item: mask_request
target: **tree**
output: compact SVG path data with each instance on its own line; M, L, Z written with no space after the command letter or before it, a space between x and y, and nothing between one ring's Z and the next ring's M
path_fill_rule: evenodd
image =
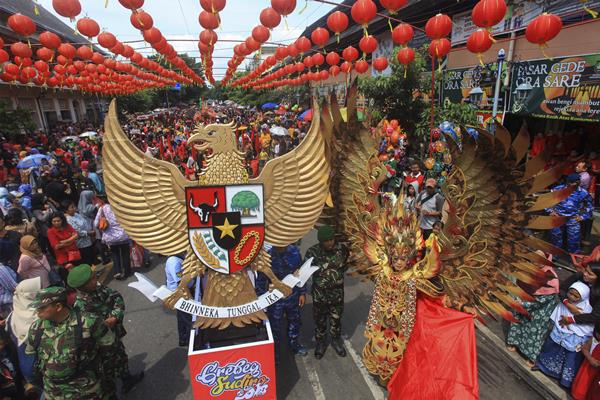
M232 199L231 208L234 210L242 210L242 217L249 217L253 216L250 211L258 211L260 208L260 201L258 197L254 192L248 191L242 191L235 195Z
M435 107L434 127L438 127L443 121L449 121L453 123L457 126L477 125L477 115L474 109L469 104L456 104L447 102L443 107ZM423 138L429 138L430 132L430 122L431 110L429 106L422 111L415 131L418 137Z
M13 109L6 103L0 101L0 134L4 134L13 137L20 134L29 133L35 130L35 125L31 117L30 111L21 108Z

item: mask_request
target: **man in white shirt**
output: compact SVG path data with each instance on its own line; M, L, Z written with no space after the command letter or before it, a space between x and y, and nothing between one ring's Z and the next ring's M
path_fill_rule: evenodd
M420 215L420 227L422 231L424 240L427 240L432 232L434 223L441 220L444 203L444 197L440 194L436 192L437 183L435 179L430 178L425 181L425 190L418 195L415 201L415 209L419 211Z

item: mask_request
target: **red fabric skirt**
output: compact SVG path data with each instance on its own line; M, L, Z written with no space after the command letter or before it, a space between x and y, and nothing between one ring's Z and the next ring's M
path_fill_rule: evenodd
M586 359L582 364L572 385L571 393L574 400L600 400L600 369L592 367ZM597 360L600 360L600 345L593 350L592 357Z
M389 400L475 400L479 398L479 391L477 369L476 341L473 316L445 307L438 301L420 295L417 301L416 321L403 359L388 385Z

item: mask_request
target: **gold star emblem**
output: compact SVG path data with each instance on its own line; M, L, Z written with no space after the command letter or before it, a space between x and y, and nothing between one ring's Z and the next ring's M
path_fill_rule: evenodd
M216 228L220 230L221 234L220 239L222 239L226 236L231 236L234 240L235 238L234 232L233 234L234 229L238 227L238 225L234 225L229 223L228 219L226 217L224 224L222 225L217 225Z

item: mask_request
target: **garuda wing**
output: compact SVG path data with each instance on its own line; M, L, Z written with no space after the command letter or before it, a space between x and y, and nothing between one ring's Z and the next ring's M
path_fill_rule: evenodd
M465 133L462 151L451 143L454 166L442 189L446 199L445 212L445 225L439 241L440 247L439 257L429 257L429 268L439 271L438 277L443 291L452 304L473 306L478 312L489 315L500 314L504 319L515 320L508 309L512 308L523 314L528 314L517 299L533 301L529 293L516 284L517 280L533 288L545 285L548 278L539 265L550 263L535 250L556 254L562 251L539 239L534 231L549 229L562 225L565 221L562 217L544 216L541 212L568 197L574 188L538 194L556 181L561 175L562 165L546 171L542 170L547 160L546 152L523 164L529 144L529 136L525 125L513 140L510 133L501 125L496 125L495 137L480 129L477 142Z
M329 191L328 187L331 168L327 155L329 151L327 144L331 137L331 119L328 108L324 107L321 113L316 102L313 106L313 120L308 133L299 146L292 151L267 163L259 176L250 183L263 183L265 192L265 240L269 243L276 246L284 246L297 241L301 238L312 228L320 216Z
M188 244L185 199L185 187L194 183L185 179L175 165L149 157L133 145L122 130L116 114L116 100L110 103L109 113L105 121L105 135L103 141L103 158L104 178L111 207L119 222L134 241L154 252L166 255L173 255L186 251Z

